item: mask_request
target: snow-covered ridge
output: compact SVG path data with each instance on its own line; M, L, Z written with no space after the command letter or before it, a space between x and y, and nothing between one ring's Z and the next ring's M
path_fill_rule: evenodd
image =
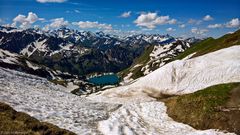
M179 95L183 94L192 93L198 90L214 85L224 83L236 82L240 82L240 46L238 45L223 49L202 56L190 59L184 60L178 60L170 63L141 78L137 81L129 85L119 87L103 91L102 93L98 93L89 97L89 98L102 101L119 102L136 102L149 101L156 100L151 97L157 97L161 96L161 93L168 94Z
M122 80L121 84L127 84L132 81L137 78L132 77L135 75L132 73L134 70L138 70L139 66L141 69L141 71L144 76L147 75L152 72L156 69L161 67L168 63L169 61L173 59L178 55L183 52L190 47L190 44L187 42L179 40L175 41L177 42L174 42L162 45L155 45L154 44L153 49L149 55L150 59L146 62L143 64L137 64L130 69L128 74L124 76L123 81Z
M11 53L8 51L0 49L0 61L7 63L8 63L12 64L19 63L17 59L18 59L18 55L13 53Z
M11 70L0 68L0 102L4 102L10 104L15 110L24 112L42 121L45 121L74 132L80 135L89 134L100 134L113 135L128 134L126 135L139 134L166 135L173 134L210 135L222 135L224 133L211 129L202 131L194 129L187 125L173 121L166 113L166 108L163 103L152 101L154 102L136 103L123 105L108 103L96 102L67 93L65 88L57 85L54 85L45 79L38 77Z

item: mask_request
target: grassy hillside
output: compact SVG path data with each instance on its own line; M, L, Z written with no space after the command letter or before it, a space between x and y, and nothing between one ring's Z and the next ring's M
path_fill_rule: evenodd
M38 120L24 113L15 111L15 110L8 105L0 102L0 134L15 134L34 135L75 135L75 134L71 132L60 128L51 124L45 122L41 122Z
M235 45L240 45L240 30L237 31L231 34L227 34L217 39L212 38L208 38L204 40L193 45L182 53L180 54L176 57L168 61L167 62L167 63L178 59L182 59L189 55L193 53L197 53L191 57L195 57L199 56L215 51L225 48ZM126 76L127 76L128 73L132 72L133 74L131 78L134 79L136 79L142 76L143 76L143 72L141 71L142 67L146 65L147 61L148 63L150 58L149 56L152 51L153 51L154 47L155 46L148 46L140 57L138 57L132 65L132 66L118 73L118 75L122 78ZM154 67L149 67L152 68L154 70L158 68L153 66ZM142 66L134 67L134 66L138 64Z
M195 52L197 53L192 57L195 57L199 56L218 50L229 47L235 45L239 45L240 43L240 30L237 31L231 34L227 34L217 39L209 38L202 41L198 43L197 43L175 58L176 59L182 59L187 56Z
M215 129L226 130L230 132L234 132L240 135L240 83L231 83L227 84L223 84L212 86L194 93L185 95L168 98L163 100L168 108L167 112L169 116L173 118L174 120L188 124L198 129L208 129L212 128Z
M132 78L135 79L139 78L139 77L143 76L143 72L141 70L144 65L145 67L145 65L150 59L150 53L153 51L154 47L155 46L151 45L147 47L146 48L142 54L136 59L135 59L133 64L131 65L134 65L126 69L119 73L120 76L123 77L127 75L128 73L132 72L133 74ZM132 67L136 65L139 64L143 66L139 66L135 68Z

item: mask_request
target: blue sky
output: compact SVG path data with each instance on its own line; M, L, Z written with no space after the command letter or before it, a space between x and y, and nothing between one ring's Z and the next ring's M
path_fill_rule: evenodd
M169 34L175 36L209 36L218 37L229 32L232 32L240 28L240 0L0 0L0 23L5 26L6 24L18 27L25 28L37 26L45 29L45 30L58 28L64 26L80 30L102 31L119 34L125 33L150 33Z

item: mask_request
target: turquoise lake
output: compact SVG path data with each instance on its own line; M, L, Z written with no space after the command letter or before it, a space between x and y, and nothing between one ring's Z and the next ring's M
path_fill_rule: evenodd
M94 77L88 79L89 82L94 84L97 85L112 85L117 84L119 83L119 79L117 75L113 74L109 75L105 75Z

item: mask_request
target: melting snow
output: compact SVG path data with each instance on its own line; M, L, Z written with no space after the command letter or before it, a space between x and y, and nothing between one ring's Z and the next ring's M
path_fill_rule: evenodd
M212 129L203 131L193 129L193 128L187 125L173 121L167 114L166 111L166 107L164 103L158 102L146 102L144 103L139 103L129 104L122 107L116 111L112 113L109 119L102 121L99 122L99 128L102 133L109 135L124 135L122 134L131 135L216 135L225 134L216 131Z
M154 93L161 94L161 93L168 94L183 94L192 93L198 90L214 85L223 83L236 82L240 82L240 46L232 46L234 47L227 48L198 57L186 60L180 60L172 62L154 71L146 76L141 78L132 84L111 89L98 93L89 97L89 98L101 101L105 101L107 100L113 102L123 102L131 100L131 102L137 102L146 100L147 101L154 99L147 95Z
M124 133L128 135L135 134L160 134L164 135L173 134L194 134L201 135L199 134L220 135L224 133L211 129L202 131L196 130L187 125L173 121L173 120L166 115L166 108L162 102L158 102L131 103L122 105L122 107L118 104L107 103L91 101L85 98L76 96L67 92L65 88L58 85L54 85L45 79L15 71L0 68L0 102L5 102L9 104L18 111L24 112L40 120L52 123L62 128L64 128L74 132L80 135L89 134L108 134L115 135Z
M53 84L49 82L45 79L15 71L0 68L0 102L5 102L11 105L15 110L27 113L36 118L40 120L52 123L58 126L69 130L81 135L86 134L98 134L99 132L97 126L98 121L104 120L108 118L110 112L115 110L120 106L117 104L99 103L88 100L85 98L81 98L67 92L66 88Z
M67 88L69 92L73 91L74 90L79 88L80 87L76 85L75 86L73 82L69 82L67 85Z
M221 83L240 81L240 46L235 46L192 59L177 61L170 63L142 78L130 85L107 90L101 93L91 95L89 99L81 97L76 96L67 92L67 89L61 86L52 84L45 79L38 77L11 70L0 68L0 101L5 102L9 104L18 111L25 112L40 120L52 123L63 128L65 128L78 134L109 134L113 135L122 134L138 134L165 135L174 134L178 135L182 134L201 135L220 135L225 133L213 129L207 130L196 130L187 125L173 121L166 113L166 106L161 102L153 101L155 100L147 95L152 92L165 92L179 94L190 93L208 86ZM105 102L112 102L110 103L103 103ZM88 100L93 99L96 101ZM121 108L119 104L122 104Z
M27 61L26 62L28 66L29 67L35 70L39 69L41 67L35 66L31 63L32 62Z

